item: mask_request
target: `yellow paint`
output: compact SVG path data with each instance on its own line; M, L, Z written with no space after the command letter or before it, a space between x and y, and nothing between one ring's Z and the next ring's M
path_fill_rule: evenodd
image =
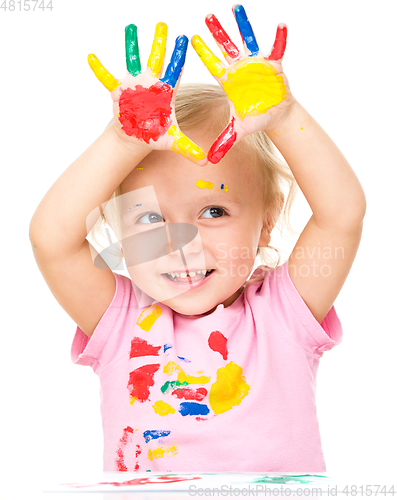
M142 170L145 168L143 167L137 167L136 166L137 170Z
M224 186L223 190L227 192L228 192L228 185L224 185Z
M89 65L93 71L98 80L110 91L114 91L121 83L108 72L103 66L100 62L98 58L93 54L88 54L88 61Z
M169 361L164 367L163 371L170 376L175 373L179 373L177 379L180 383L186 382L189 384L205 384L209 382L211 377L203 376L193 376L187 375L181 367L173 361Z
M156 413L161 416L164 416L168 414L174 414L175 410L172 406L165 402L161 400L157 400L152 406L154 409L155 413Z
M136 397L131 397L130 399L130 403L132 406L137 399Z
M216 77L220 78L224 74L226 70L220 59L217 58L198 35L196 35L192 38L191 42L194 49L201 59L211 74Z
M194 143L185 135L181 132L182 131L173 124L168 131L168 134L172 136L174 140L173 144L171 145L171 149L175 152L185 157L194 161L199 161L205 158L205 155L202 149Z
M151 52L148 61L148 67L151 71L153 76L158 78L162 70L163 62L166 49L166 45L167 33L168 29L166 24L159 22L156 26Z
M288 94L283 79L271 65L264 60L260 59L248 60L244 60L237 62L232 70L228 72L227 80L222 83L223 87L229 98L234 104L237 114L242 120L247 116L256 116L264 113L284 100Z
M138 325L145 331L149 331L155 322L160 316L162 313L162 308L158 305L151 305L151 306L143 310L138 319L136 323Z
M209 402L211 407L215 414L223 413L240 404L242 400L246 397L251 387L246 382L245 378L242 374L242 368L233 362L229 362L226 366L217 370L217 380L212 384L209 395Z
M212 189L214 185L214 183L209 182L201 180L200 180L196 182L196 186L203 189L205 188Z
M178 448L175 446L169 446L167 447L161 447L153 449L153 450L149 449L148 452L148 456L149 460L157 459L162 458L165 456L168 457L174 456L174 455L178 454Z

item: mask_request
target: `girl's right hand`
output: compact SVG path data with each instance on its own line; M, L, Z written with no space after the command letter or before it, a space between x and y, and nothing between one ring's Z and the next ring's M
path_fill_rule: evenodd
M114 102L113 109L117 132L123 141L141 146L147 144L150 149L163 150L172 150L199 165L207 165L207 159L203 150L182 133L178 126L175 114L175 97L184 65L188 43L187 36L181 36L177 38L172 56L163 78L159 78L162 72L166 45L167 27L165 23L157 23L153 43L146 70L142 72L140 61L136 26L132 24L125 28L126 61L128 73L121 82L114 78L102 65L94 54L88 55L88 61L91 68L100 82L110 91Z

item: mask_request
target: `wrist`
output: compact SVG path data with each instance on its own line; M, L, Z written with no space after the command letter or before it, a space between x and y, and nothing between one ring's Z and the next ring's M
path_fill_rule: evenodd
M134 138L128 138L124 132L117 127L116 123L112 123L105 131L105 133L108 133L109 137L114 143L117 148L122 152L131 155L136 156L136 155L144 157L148 155L153 149L147 144Z
M295 98L290 93L286 100L282 105L284 107L284 111L281 113L277 119L271 121L264 131L270 138L275 134L282 129L287 129L292 121L294 121L303 108Z

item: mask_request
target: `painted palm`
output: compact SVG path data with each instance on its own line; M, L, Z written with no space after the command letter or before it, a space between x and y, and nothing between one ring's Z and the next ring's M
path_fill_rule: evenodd
M125 42L127 75L120 81L113 77L103 66L94 54L88 55L88 61L91 68L100 82L111 92L111 96L114 102L113 110L117 126L123 137L133 142L137 141L147 143L152 149L165 150L170 149L192 161L200 165L205 165L207 161L203 150L182 133L178 126L175 114L175 96L185 61L188 42L187 36L181 36L176 39L175 47L170 61L162 78L161 77L166 47L167 27L164 23L157 23L152 48L148 61L146 70L142 71L140 59L137 32L137 27L132 24L125 28Z
M282 72L281 62L285 51L287 34L287 28L285 24L278 25L275 41L269 56L265 56L261 53L251 26L244 9L241 5L236 5L232 8L244 45L244 53L240 52L220 24L216 17L211 14L206 17L206 24L223 54L228 64L224 64L206 45L200 37L196 35L191 39L193 47L208 69L227 94L230 101L231 112L229 124L213 144L208 154L209 161L213 163L219 162L231 147L243 137L256 131L263 130L275 122L283 105L288 106L290 93L287 78Z

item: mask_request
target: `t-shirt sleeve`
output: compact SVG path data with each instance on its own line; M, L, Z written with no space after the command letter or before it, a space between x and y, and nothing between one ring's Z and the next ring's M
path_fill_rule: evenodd
M129 318L137 308L137 304L131 280L124 276L113 273L116 281L116 287L114 296L109 306L101 318L90 338L77 326L71 349L72 363L91 366L96 373L113 359L120 345L121 339L120 333L126 328Z
M306 350L320 357L321 357L323 352L331 349L335 346L341 343L343 333L341 323L337 315L334 304L330 309L320 325L317 321L292 282L288 269L288 259L284 264L275 269L270 270L265 277L260 293L264 295L270 306L273 316L286 333L292 336L294 340Z

